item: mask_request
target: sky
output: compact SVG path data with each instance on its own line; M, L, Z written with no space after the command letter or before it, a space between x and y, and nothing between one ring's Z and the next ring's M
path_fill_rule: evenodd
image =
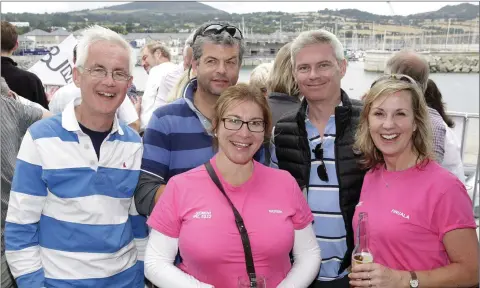
M322 10L326 8L331 9L356 9L375 14L384 15L393 15L392 10L395 15L405 15L433 11L437 10L447 5L454 5L466 2L398 2L394 1L370 2L303 2L267 2L253 2L240 1L236 2L201 2L203 3L230 13L239 13L262 12L272 11L293 12L302 12ZM7 12L19 13L27 12L34 13L46 13L75 11L86 9L93 9L122 4L129 2L19 2L1 1L1 13L9 13ZM469 2L475 4L479 2Z

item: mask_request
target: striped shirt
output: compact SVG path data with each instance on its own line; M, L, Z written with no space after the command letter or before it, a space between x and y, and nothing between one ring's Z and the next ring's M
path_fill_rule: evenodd
M2 94L0 97L0 120L2 124L0 126L0 140L2 150L1 157L1 191L1 254L3 257L5 248L4 244L4 235L5 221L7 212L11 186L12 182L17 154L20 148L21 141L27 130L27 128L35 122L41 119L42 115L42 111L35 107L28 106Z
M322 255L322 262L319 274L317 279L321 281L328 281L343 277L348 274L345 270L340 276L338 273L342 261L347 249L345 223L341 213L339 199L339 189L335 161L335 139L336 133L335 116L331 115L325 128L323 139L321 137L316 127L306 118L305 123L309 142L310 150L313 151L318 144L322 142L324 162L326 167L329 181L324 183L318 176L317 171L320 161L316 161L314 153L311 153L311 164L309 185L307 195L307 200L314 216L314 228L318 243L320 247Z
M5 235L7 261L19 287L115 287L119 288L144 287L143 257L148 234L145 218L137 214L133 198L133 193L138 180L142 150L141 139L138 134L115 118L112 130L101 145L101 154L98 160L90 139L80 128L75 115L74 106L80 104L81 98L69 104L62 114L37 122L29 128L22 142L17 158L6 222Z
M307 116L305 123L309 145L311 158L311 164L309 184L307 195L307 201L314 216L314 221L313 226L319 246L321 250L322 262L317 280L322 281L329 281L344 277L349 273L346 271L339 275L338 273L342 261L347 249L345 223L341 213L339 198L339 189L335 161L335 141L336 133L335 116L331 115L325 128L322 139L316 127L310 121ZM327 172L329 181L325 182L320 179L317 173L317 169L321 161L316 160L313 152L316 146L322 142L323 152L323 157ZM271 147L271 167L278 168L278 162L275 151L274 144ZM306 114L308 116L308 106Z

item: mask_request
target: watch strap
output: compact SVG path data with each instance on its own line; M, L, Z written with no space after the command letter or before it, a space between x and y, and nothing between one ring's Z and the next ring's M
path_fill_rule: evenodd
M412 288L417 288L418 286L418 279L416 273L413 271L409 271L410 275L411 275L410 286ZM414 286L411 285L413 284Z

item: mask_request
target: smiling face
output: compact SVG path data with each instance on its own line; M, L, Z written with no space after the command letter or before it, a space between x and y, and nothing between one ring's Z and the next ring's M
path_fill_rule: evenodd
M340 94L341 80L346 72L346 60L337 61L333 47L327 43L316 44L308 45L298 51L295 58L294 76L299 88L301 94L305 96L307 100L314 101L322 101L334 99Z
M114 115L116 111L123 101L127 91L132 82L132 78L126 81L121 81L113 80L111 72L116 71L120 73L129 75L129 51L118 44L106 41L99 41L92 44L89 48L88 57L83 68L91 69L91 72L78 67L73 68L73 78L76 86L80 88L82 97L82 101L81 105L86 112L93 114ZM104 69L108 71L107 76L103 78L92 76L95 72Z
M397 158L412 152L413 147L412 142L412 137L416 127L414 116L414 112L412 108L412 99L411 92L403 90L389 95L384 95L377 98L372 104L368 117L368 121L370 129L370 134L375 145L382 153L384 157Z
M239 57L240 50L239 45L222 45L205 42L202 47L202 56L197 60L193 60L192 64L193 72L197 74L198 88L214 96L220 96L221 93L229 87L236 84L238 80L240 68Z
M265 123L261 107L257 104L251 101L234 101L222 116L216 130L219 148L219 152L224 154L230 161L236 164L245 164L252 160L253 157L263 143L265 135ZM260 132L253 132L248 129L247 123L243 123L242 127L238 130L230 130L237 129L241 124L240 120L246 122L250 122L250 129L254 131L264 131Z

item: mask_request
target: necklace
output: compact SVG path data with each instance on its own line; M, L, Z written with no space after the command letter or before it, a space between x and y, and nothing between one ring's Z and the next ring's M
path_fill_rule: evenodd
M409 169L414 165L416 165L416 160L413 164L412 162L413 165L408 165L406 169L401 171L398 172L400 172L398 176L390 182L390 183L394 182L400 178L400 177L406 173L403 172L405 172ZM386 188L389 188L389 184L385 179L383 173L384 175L384 170L387 170L386 165L387 164L385 164L381 172L381 177L383 181L385 184Z

